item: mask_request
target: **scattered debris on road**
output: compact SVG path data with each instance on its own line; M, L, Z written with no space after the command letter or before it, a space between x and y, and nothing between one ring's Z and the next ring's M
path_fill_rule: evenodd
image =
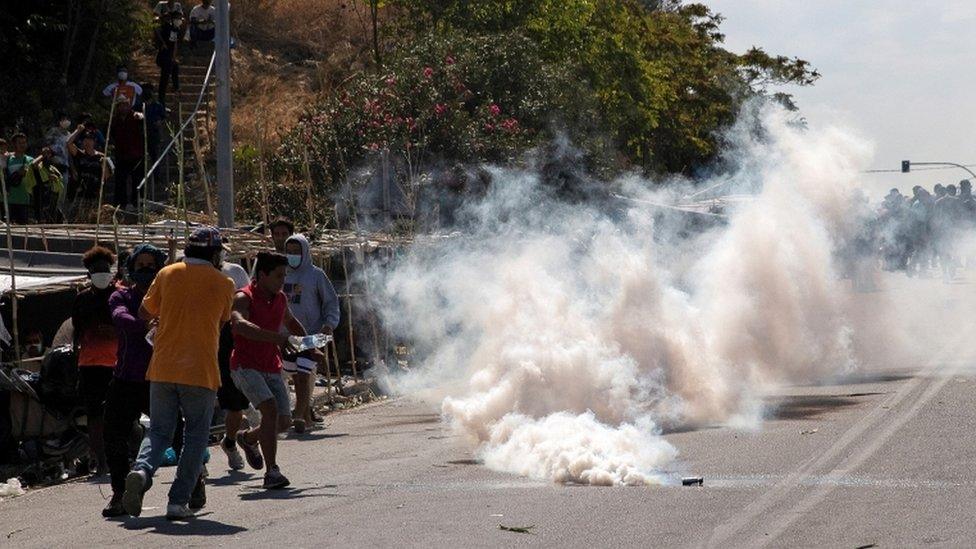
M531 530L535 528L535 525L529 526L520 527L514 526L506 526L499 523L499 529L505 531L516 533L535 535Z
M0 502L5 498L16 497L25 494L26 492L17 478L9 478L6 483L0 483Z
M800 434L803 435L808 435L817 433L820 429L815 428L814 429L802 430Z

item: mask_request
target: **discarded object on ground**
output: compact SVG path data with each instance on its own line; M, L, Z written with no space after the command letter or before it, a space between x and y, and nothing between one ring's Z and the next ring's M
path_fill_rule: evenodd
M814 428L815 429L803 430L801 431L801 435L805 435L814 434L818 432L818 429Z
M4 498L14 497L22 495L26 493L22 487L20 481L16 478L9 478L6 483L0 483L0 502Z
M535 534L530 531L536 527L534 525L521 527L517 526L506 526L499 523L499 529L505 531L524 534Z
M688 477L682 477L682 486L703 486L703 477L699 476L692 476Z

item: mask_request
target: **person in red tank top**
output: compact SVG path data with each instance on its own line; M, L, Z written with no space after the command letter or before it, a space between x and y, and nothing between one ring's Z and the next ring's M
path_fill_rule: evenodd
M283 431L291 424L290 404L287 389L281 375L282 366L281 347L288 346L288 335L281 333L283 324L291 335L305 335L305 330L288 310L287 299L282 291L288 259L282 254L263 252L258 254L254 281L238 292L235 297L231 319L234 338L234 349L230 359L232 379L237 387L260 412L262 417L260 426L238 433L236 442L241 447L250 466L259 470L266 467L263 487L269 489L286 487L290 482L280 471L276 462L278 432Z

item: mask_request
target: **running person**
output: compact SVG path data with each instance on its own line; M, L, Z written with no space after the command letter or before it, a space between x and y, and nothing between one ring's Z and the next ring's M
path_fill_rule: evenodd
M309 333L323 333L331 335L339 323L340 317L339 299L333 286L325 272L313 264L308 241L302 234L296 234L286 239L285 246L288 262L288 269L284 290L288 298L289 310ZM294 361L285 361L284 370L294 376L296 399L295 411L293 415L295 432L300 433L305 431L306 426L317 421L311 406L311 400L314 374L322 357L321 353L301 353Z
M234 344L231 324L227 323L222 328L219 342L218 357L221 379L221 385L218 391L218 402L220 407L225 413L224 420L225 434L221 444L221 448L227 456L229 469L240 470L244 468L244 459L236 445L236 436L242 424L244 412L250 406L247 398L236 386L231 376L230 360ZM246 271L239 265L230 261L224 260L221 267L221 272L235 283L235 291L240 291L249 285L251 280Z
M236 294L231 315L234 335L234 349L231 356L231 375L236 385L261 413L261 426L237 433L237 444L243 449L249 465L257 470L266 467L263 488L270 489L286 487L290 482L280 471L276 461L278 432L286 430L291 421L291 415L288 391L281 374L282 370L281 346L288 344L288 336L282 333L282 325L293 335L305 335L305 330L288 309L286 296L282 291L286 274L287 260L282 254L262 252L257 256L256 277L251 284Z

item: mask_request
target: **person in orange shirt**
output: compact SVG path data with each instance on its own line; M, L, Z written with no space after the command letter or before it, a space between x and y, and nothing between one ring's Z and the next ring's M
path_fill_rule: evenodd
M153 475L160 465L165 451L172 443L178 419L182 412L185 422L184 440L166 511L167 520L181 520L191 518L195 512L189 508L191 494L196 486L203 466L220 378L217 355L221 326L230 320L235 284L219 270L222 259L222 241L219 230L212 227L202 227L195 230L188 239L184 261L167 266L158 272L143 300L139 312L141 318L156 323L153 353L146 376L150 383L150 426L132 471L127 475L122 502L125 512L132 516L141 515L144 494L151 487Z
M79 369L78 380L78 391L86 411L93 470L97 476L108 472L103 439L103 423L104 403L116 361L117 340L108 301L115 289L112 268L114 264L114 255L112 250L96 245L84 254L83 263L88 272L90 284L77 295L73 304L71 317L73 329L74 345L77 352Z

